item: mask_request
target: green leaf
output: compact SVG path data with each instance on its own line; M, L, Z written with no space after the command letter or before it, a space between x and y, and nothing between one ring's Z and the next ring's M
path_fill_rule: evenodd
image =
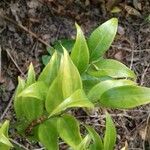
M88 70L88 74L89 74L96 77L109 76L113 78L131 78L136 79L136 76L133 71L132 71L127 67L123 64L115 60L109 59L102 59L100 60L95 63L91 64L91 65Z
M34 98L28 97L26 97L22 99L22 104L23 114L21 115L24 115L28 121L29 122L30 122L38 118L43 114L44 110L44 104L42 100Z
M109 114L107 112L106 115L106 129L104 139L104 150L114 150L114 148L116 140L116 131L115 126Z
M81 143L82 139L80 132L79 125L78 121L72 116L68 115L65 115L63 116L58 119L58 123L57 125L59 134L62 139L69 145L74 149L76 149L80 143Z
M65 49L69 52L71 52L72 49L74 45L75 41L76 40L70 39L63 39L59 40L55 42L54 41L54 45L53 43L55 49L58 51L63 53L63 49L62 46L66 48Z
M22 118L23 111L22 106L22 97L18 97L18 95L22 92L25 87L25 81L19 77L18 78L18 84L15 94L14 103L14 107L16 115L17 118L19 118L17 119Z
M88 73L84 73L83 75L82 73L82 79L84 91L87 93L91 90L91 88L100 82L103 81L112 79L112 78L107 76L103 77L98 77L100 78L92 76L87 74Z
M33 64L31 63L28 70L28 75L26 83L26 87L30 86L32 84L36 81L36 75L34 69Z
M49 86L50 86L55 78L56 78L58 71L60 63L60 56L56 51L51 58L49 62L45 67L41 73L38 79L38 81L42 81Z
M45 66L49 63L51 56L47 55L43 55L42 58L42 62Z
M77 24L76 23L77 32L76 41L72 50L71 54L71 58L78 69L80 73L82 73L86 70L89 63L89 52L85 37L84 36L84 35L79 25Z
M77 90L80 89L82 89L82 83L80 75L77 68L76 67L73 63L66 50L64 48L64 54L61 61L60 70L60 76L62 77L60 77L62 81L62 85L63 95L64 99L68 98L71 95Z
M103 150L103 144L101 138L97 132L91 127L87 125L86 124L86 129L87 129L93 141L92 148L94 150Z
M58 139L57 124L56 125L57 120L55 119L51 119L44 122L45 123L40 124L38 131L38 134L40 142L44 145L47 150L57 150L59 149L58 144Z
M116 87L109 90L103 93L99 101L99 104L106 107L122 109L133 108L141 105L150 103L150 88L142 87L138 86L134 86L128 85L126 86Z
M64 111L69 108L74 107L84 107L93 108L94 106L87 98L84 92L80 89L78 90L71 95L71 96L66 99L54 109L50 115L50 116L58 114L63 111Z
M53 82L49 89L47 93L46 102L45 100L45 105L46 109L49 114L64 100L63 96L62 87L62 81L60 77L60 73Z
M101 97L103 93L112 88L117 87L128 85L136 85L136 83L130 80L122 79L120 80L109 80L103 81L97 84L90 90L88 94L88 98L93 102L97 102Z
M22 91L18 96L19 97L30 97L42 100L45 100L46 95L48 90L48 88L45 84L44 82L40 81L38 82L37 82L31 85Z
M10 142L8 138L3 134L0 134L0 144L3 144L9 147L13 147L13 146Z
M113 41L116 34L118 25L118 21L117 18L113 18L109 20L104 23L96 29L94 31L89 38L88 43L89 48L90 52L90 60L92 61L96 60L100 57L104 55L104 53L108 50L110 46Z
M8 137L8 133L9 125L9 121L7 120L1 125L0 130L0 135L2 133L7 137Z
M77 148L77 150L88 150L88 147L90 143L91 139L90 135L88 135L90 134L86 135L84 139L82 141Z

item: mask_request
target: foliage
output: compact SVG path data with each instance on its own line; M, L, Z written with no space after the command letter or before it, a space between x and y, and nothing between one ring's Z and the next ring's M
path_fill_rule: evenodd
M7 120L2 124L0 124L0 149L3 150L8 150L12 147L14 146L10 143L8 136L9 121Z
M119 109L126 109L150 103L150 90L149 88L137 86L135 82L136 76L127 66L117 61L110 59L105 59L104 54L109 48L116 34L118 22L116 18L112 18L93 31L87 41L79 25L76 24L77 32L76 40L72 42L68 52L62 45L61 49L56 49L50 50L51 58L37 79L35 73L32 63L29 67L28 75L26 80L18 78L18 85L15 96L14 105L18 124L20 124L18 130L22 135L41 142L47 150L58 150L59 148L58 143L59 137L69 145L71 149L80 150L113 150L116 139L116 130L110 116L106 113L106 129L103 141L97 132L91 127L87 125L84 125L88 133L84 137L80 132L80 122L70 114L68 110L72 108L94 108L94 106L100 106Z

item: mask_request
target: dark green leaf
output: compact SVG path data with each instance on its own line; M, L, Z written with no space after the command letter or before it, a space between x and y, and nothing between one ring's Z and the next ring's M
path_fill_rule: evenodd
M135 79L136 77L136 76L133 71L132 71L127 67L123 64L115 60L109 59L102 59L100 60L95 63L91 64L91 65L88 70L88 74L89 74L96 77L109 76L113 78L131 78Z
M50 60L51 56L49 55L43 55L42 58L42 63L46 66Z
M114 108L125 109L129 108L133 108L141 105L150 103L150 88L135 86L128 85L126 86L116 87L109 90L103 93L99 101L100 105L107 107Z
M123 79L121 80L109 80L103 81L97 84L90 90L88 94L88 98L93 102L97 102L101 97L104 92L112 88L121 86L130 85L136 85L136 83L130 80Z
M109 114L107 112L106 115L106 129L104 139L104 150L114 150L114 148L116 140L116 130L113 122Z
M58 144L58 138L57 127L57 123L56 125L57 120L55 119L51 119L44 122L45 123L40 124L38 131L38 134L40 142L44 145L47 150L57 150L59 149Z
M55 49L58 51L63 53L63 49L62 46L66 48L65 49L69 52L71 52L72 49L74 45L75 41L76 40L70 39L63 39L59 40L55 42L54 41L54 45L53 43Z
M85 37L84 36L84 35L80 27L78 27L80 26L76 24L77 32L76 41L73 48L71 53L71 57L74 63L78 69L80 73L83 73L86 69L89 63L89 52Z
M110 46L113 41L117 31L118 24L118 20L115 18L113 18L104 23L96 29L94 31L91 35L88 41L88 45L90 50L90 59L91 61L96 60L100 57L103 56L104 53L108 50Z
M80 134L79 124L77 120L72 116L68 115L64 115L64 116L59 118L57 128L58 126L58 131L61 138L69 145L74 149L76 149L81 142L82 140L82 138Z

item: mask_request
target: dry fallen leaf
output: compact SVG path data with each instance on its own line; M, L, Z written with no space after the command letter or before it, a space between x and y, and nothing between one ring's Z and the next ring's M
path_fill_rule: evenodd
M126 7L124 7L127 12L129 15L133 15L136 16L141 17L141 13L134 8L130 6L126 5L124 6Z

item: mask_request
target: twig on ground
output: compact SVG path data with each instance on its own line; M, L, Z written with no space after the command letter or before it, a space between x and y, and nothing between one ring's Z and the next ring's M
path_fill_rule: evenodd
M14 59L11 55L8 49L6 49L6 51L12 61L15 65L16 67L23 76L25 77L25 75L18 65Z
M29 150L29 149L19 143L13 139L10 138L10 141L15 144L17 145L24 150Z
M7 113L12 104L12 102L14 98L14 94L13 94L8 104L0 118L0 120L1 122Z
M35 38L40 42L46 46L50 47L51 49L51 46L42 39L40 38L34 33L21 24L20 24L16 22L10 18L4 15L0 14L0 17L14 24L23 30L28 33Z

